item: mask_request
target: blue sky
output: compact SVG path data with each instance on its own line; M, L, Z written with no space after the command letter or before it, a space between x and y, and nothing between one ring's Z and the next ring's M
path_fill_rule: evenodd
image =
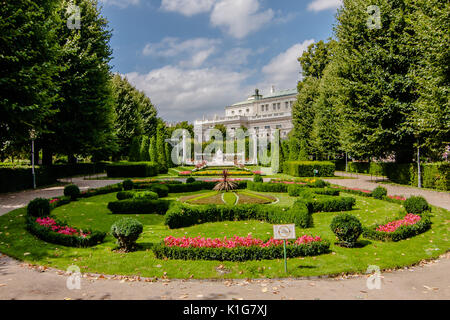
M223 114L225 106L243 100L257 88L265 95L272 84L278 89L295 89L301 70L297 59L310 43L332 37L332 27L335 21L334 17L341 0L135 0L99 0L103 7L102 14L108 19L113 32L111 43L113 50L113 71L124 75L139 89L145 91L157 108L160 116L167 121L193 120Z

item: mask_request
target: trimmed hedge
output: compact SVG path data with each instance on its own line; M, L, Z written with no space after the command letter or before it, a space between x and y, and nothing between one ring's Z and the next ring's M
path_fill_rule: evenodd
M420 221L413 225L403 226L399 227L393 232L384 232L375 230L381 225L384 225L390 221L382 224L378 224L368 228L364 228L363 236L368 239L383 241L394 241L394 242L410 238L417 235L425 232L431 228L432 223L428 215L424 215Z
M247 181L247 187L249 190L261 192L270 192L283 193L287 192L289 184L277 183L267 183L259 182Z
M356 202L356 199L352 197L342 197L326 196L322 196L315 199L300 199L296 201L301 201L305 203L310 213L323 212L330 212L351 211Z
M210 222L233 221L254 220L258 220L276 224L281 223L296 223L301 224L309 218L304 218L308 212L305 206L301 204L290 207L277 207L273 206L248 204L234 206L218 205L191 206L178 203L174 203L169 209L165 216L165 223L171 229L180 228Z
M224 248L193 248L169 247L162 244L157 244L152 247L153 252L158 259L162 259L166 258L170 259L187 260L205 260L234 261L239 262L253 260L264 260L283 259L284 255L283 250L283 246L273 246L261 248L256 246L248 247ZM288 245L286 248L286 254L288 258L320 255L329 252L330 243L325 240L298 245Z
M126 200L110 202L108 204L108 209L114 214L157 214L164 215L167 211L170 205L171 201L167 200L136 200L132 199L130 200Z
M107 233L95 231L91 231L91 234L85 238L81 237L62 234L55 232L48 228L44 226L39 225L35 220L35 218L27 217L26 219L27 229L29 232L45 242L71 247L90 247L102 243ZM63 223L58 221L58 224L62 226L67 225Z
M425 212L431 211L431 207L423 196L412 196L404 202L404 206L407 213L410 213L420 215Z
M158 175L158 164L153 162L119 162L117 163L110 164L106 166L107 177L114 178L143 177L150 177Z
M166 184L160 183L143 183L139 184L139 183L135 184L135 188L144 189L149 189L153 191L158 193L160 198L162 197L166 197L168 193L182 193L198 191L205 190L212 190L217 183L218 182L199 181L195 181L195 182L183 184L181 183L170 183ZM237 189L247 189L247 181L237 181ZM160 194L157 190L162 188L167 189L167 193L165 196Z
M371 196L376 199L381 200L385 197L387 196L387 189L383 187L379 186L372 191Z
M293 196L295 197L300 195L305 189L310 191L313 193L321 195L338 196L339 196L340 192L340 190L339 189L331 188L306 188L305 186L299 185L289 185L287 191L288 189L288 192L289 196Z
M292 176L299 177L311 177L315 176L320 177L333 177L335 170L335 164L331 162L325 161L288 161L284 163L283 172ZM314 174L314 170L318 170L318 173Z
M70 185L69 185L64 188L64 196L70 197L72 201L78 200L76 199L79 198L81 193L79 187L76 185L72 184Z
M16 168L0 167L0 193L11 192L19 191L33 188L32 168ZM36 183L37 187L48 185L56 183L57 179L55 175L47 168L39 167L35 169Z
M49 215L51 210L51 206L48 199L40 198L34 198L36 199L32 200L28 203L27 210L27 214L28 216L37 218L38 217L45 217Z
M94 196L112 193L114 192L118 192L122 191L122 185L123 184L119 183L117 184L111 185L94 189L89 189L80 193L80 198L88 198Z

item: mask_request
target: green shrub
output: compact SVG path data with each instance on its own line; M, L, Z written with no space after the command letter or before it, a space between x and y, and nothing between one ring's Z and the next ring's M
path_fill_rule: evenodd
M134 197L135 193L134 191L121 191L117 193L116 196L117 199L120 200L132 199Z
M338 196L340 197L330 196L320 196L318 195L313 198L305 197L301 200L304 200L307 206L310 213L321 212L330 212L351 211L356 202L356 199L352 197L344 197Z
M310 184L308 184L308 186L318 188L324 188L330 186L330 183L327 182L321 179L317 179L316 181Z
M188 177L186 180L186 183L189 184L197 181L196 180L196 179L192 177Z
M119 163L110 164L106 166L107 176L112 178L141 177L150 177L158 175L158 164L153 162L117 162Z
M257 182L247 181L247 187L249 190L261 192L273 192L282 193L287 192L288 186L288 184L278 183L267 183Z
M133 199L138 200L157 200L158 198L158 194L154 192L150 191L142 191L138 192L135 192L133 198Z
M58 233L53 231L47 227L39 225L34 217L27 217L26 222L27 230L32 234L44 241L49 243L71 247L89 247L94 246L100 243L105 239L106 233L97 231L84 230L85 234L89 232L89 235L85 237L82 237L74 235L67 235ZM55 219L58 225L65 226L66 224Z
M439 162L437 163L428 163L423 165L423 187L428 188L434 188L439 190L450 191L450 162Z
M169 188L167 185L157 184L153 184L155 185L151 185L150 190L156 193L157 193L158 197L161 198L167 197L169 193Z
M108 209L114 214L159 214L164 215L167 211L171 202L167 200L141 200L129 199L125 200L110 202L108 204Z
M111 185L94 189L91 189L81 192L80 197L83 198L88 198L94 196L118 192L122 191L122 185L123 184L119 183L117 184Z
M143 231L143 225L138 221L134 219L130 218L124 218L112 224L111 230L111 234L117 239L117 243L120 249L124 249L127 252L132 251L136 246L136 242L140 235Z
M73 201L80 197L81 192L80 191L79 187L77 185L71 184L73 185L69 185L64 188L64 195L70 197L72 201Z
M363 236L368 239L383 241L393 241L395 242L409 238L425 232L431 228L431 221L429 215L423 215L420 221L413 225L408 225L402 226L398 228L393 232L384 232L375 230L381 225L383 225L391 221L381 224L378 224L368 228L363 228Z
M254 260L262 260L283 259L284 255L283 246L272 246L263 248L255 246L249 247L221 248L200 248L188 247L186 248L173 246L171 247L162 244L153 245L152 249L157 259L197 260L237 261L238 262ZM290 258L319 255L329 252L330 242L325 240L298 245L288 245L286 248L286 256Z
M131 179L127 179L122 182L123 189L126 191L131 190L132 190L134 185L133 181Z
M315 176L326 177L330 177L334 176L335 168L335 164L331 162L323 161L287 161L284 165L283 172L292 176L299 177L310 177ZM315 175L314 170L319 170Z
M299 196L303 193L324 195L335 196L339 196L340 192L339 189L333 188L308 188L302 185L289 185L288 188L288 192L289 196L293 196L294 197Z
M263 182L263 177L261 175L257 174L253 176L253 182L258 183Z
M49 216L51 209L48 199L41 198L37 198L31 201L30 201L27 207L27 215L33 217L44 217Z
M430 211L431 211L431 207L423 196L412 196L404 202L404 206L407 212L408 213L417 214L419 215L425 212Z
M354 216L349 214L340 214L335 216L332 221L330 227L333 232L336 236L340 242L340 245L347 247L354 247L359 237L363 231L362 223Z
M379 186L372 191L371 196L375 198L376 199L382 200L383 198L387 196L387 189L383 187Z

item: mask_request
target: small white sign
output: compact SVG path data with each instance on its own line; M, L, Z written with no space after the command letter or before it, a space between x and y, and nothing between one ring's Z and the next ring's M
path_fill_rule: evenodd
M295 228L295 224L288 224L284 225L273 225L274 237L274 239L279 240L281 240L296 239Z

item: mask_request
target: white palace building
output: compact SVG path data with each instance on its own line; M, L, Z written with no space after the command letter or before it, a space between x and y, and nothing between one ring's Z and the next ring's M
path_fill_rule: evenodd
M275 91L273 85L270 94L264 96L260 94L258 89L255 90L255 94L251 96L245 101L236 103L225 108L225 116L221 117L216 115L213 119L205 119L195 121L194 126L196 134L200 134L200 129L203 133L204 139L208 140L209 134L209 130L220 124L224 125L227 129L227 134L234 137L234 132L241 127L247 128L250 133L254 133L258 136L265 134L269 135L274 129L280 129L280 138L284 139L293 128L292 119L292 109L293 105L296 100L297 93L296 89L280 91Z

